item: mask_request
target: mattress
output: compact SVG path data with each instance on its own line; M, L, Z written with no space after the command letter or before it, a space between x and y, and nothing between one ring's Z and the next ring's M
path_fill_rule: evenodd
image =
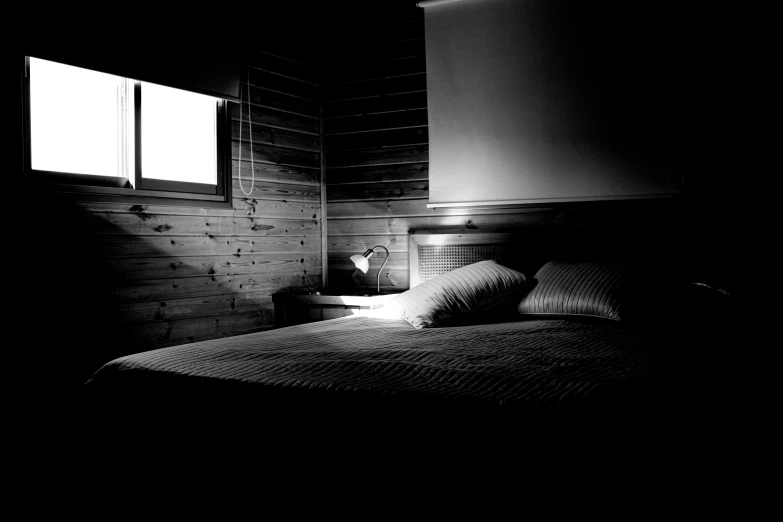
M431 404L531 410L558 410L604 408L621 409L655 405L666 407L686 401L686 390L693 386L691 354L679 345L608 320L564 319L532 319L445 328L415 329L404 321L355 316L150 351L119 358L103 366L85 385L93 397L138 397L146 391L159 398L167 393L185 397L216 397L258 401L349 401L416 405Z

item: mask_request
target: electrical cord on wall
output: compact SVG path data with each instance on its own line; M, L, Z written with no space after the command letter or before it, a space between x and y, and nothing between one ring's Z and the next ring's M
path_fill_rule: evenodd
M243 125L242 114L242 104L241 91L240 94L240 122L238 151L238 170L239 186L242 192L247 196L251 196L254 188L254 160L253 151L252 128L252 113L250 105L249 69L248 65L247 70L246 84L247 86L247 100L248 106L250 154L251 162L251 187L249 192L245 191L242 184L241 171L242 129Z

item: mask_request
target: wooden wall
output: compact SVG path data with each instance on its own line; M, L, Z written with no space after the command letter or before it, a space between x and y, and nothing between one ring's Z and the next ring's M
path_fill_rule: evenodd
M324 135L326 174L329 285L332 290L359 292L375 289L377 271L384 255L382 249L371 261L371 270L365 275L354 268L348 257L379 244L389 248L390 258L381 276L381 292L407 290L409 283L407 234L411 229L434 228L478 229L563 227L597 225L626 241L631 236L645 244L648 240L641 228L630 235L627 229L619 230L618 225L634 223L656 228L657 240L665 242L668 228L657 228L659 215L671 225L672 205L652 203L585 205L554 205L512 209L428 209L428 162L427 91L423 10L413 7L409 9L400 7L394 14L363 30L355 30L332 51L324 88ZM600 232L595 237L609 237Z
M129 198L37 192L38 219L32 227L49 230L48 251L61 261L40 269L50 275L47 297L63 319L61 327L77 338L90 329L105 334L94 339L97 346L86 364L94 371L102 363L126 353L267 329L274 325L272 293L288 289L313 289L322 285L320 107L317 65L286 44L270 42L248 53L250 104L244 103L242 137L239 141L239 104L231 104L233 209L142 204ZM246 192L251 189L251 172L248 107L252 120L255 179L249 197L240 190L239 173Z
M239 141L239 104L232 104L232 150L233 210L105 204L85 205L85 209L101 216L108 229L95 231L98 239L106 244L107 265L113 272L124 274L117 290L122 319L135 343L155 347L260 330L274 325L271 294L282 289L321 286L321 244L319 98L316 69L311 65L287 58L284 49L258 50L250 55L248 80L250 104L243 107L242 142ZM250 118L252 122L253 158L255 179L251 181ZM245 192L240 189L239 173Z

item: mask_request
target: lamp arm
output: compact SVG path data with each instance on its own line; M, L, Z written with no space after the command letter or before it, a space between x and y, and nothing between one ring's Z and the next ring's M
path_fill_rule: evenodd
M377 293L380 294L380 277L383 270L387 262L389 257L389 253L386 247L385 247L381 245L378 245L372 248L373 252L376 248L383 248L386 252L386 257L381 267L378 272L377 277Z

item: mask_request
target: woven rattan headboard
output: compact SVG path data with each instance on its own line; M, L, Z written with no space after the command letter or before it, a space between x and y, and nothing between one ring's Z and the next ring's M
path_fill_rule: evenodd
M659 238L640 232L636 234L621 233L611 228L576 226L527 226L508 231L424 230L409 231L409 264L411 288L436 276L464 265L484 260L491 259L533 277L541 266L550 260L584 260L641 263L667 263L671 252L675 252L664 235Z
M514 232L469 232L447 233L423 230L409 233L409 263L411 288L448 271L483 260L494 260L508 267L527 272L535 271L545 260L538 256L523 252L521 247L524 243L522 234Z

